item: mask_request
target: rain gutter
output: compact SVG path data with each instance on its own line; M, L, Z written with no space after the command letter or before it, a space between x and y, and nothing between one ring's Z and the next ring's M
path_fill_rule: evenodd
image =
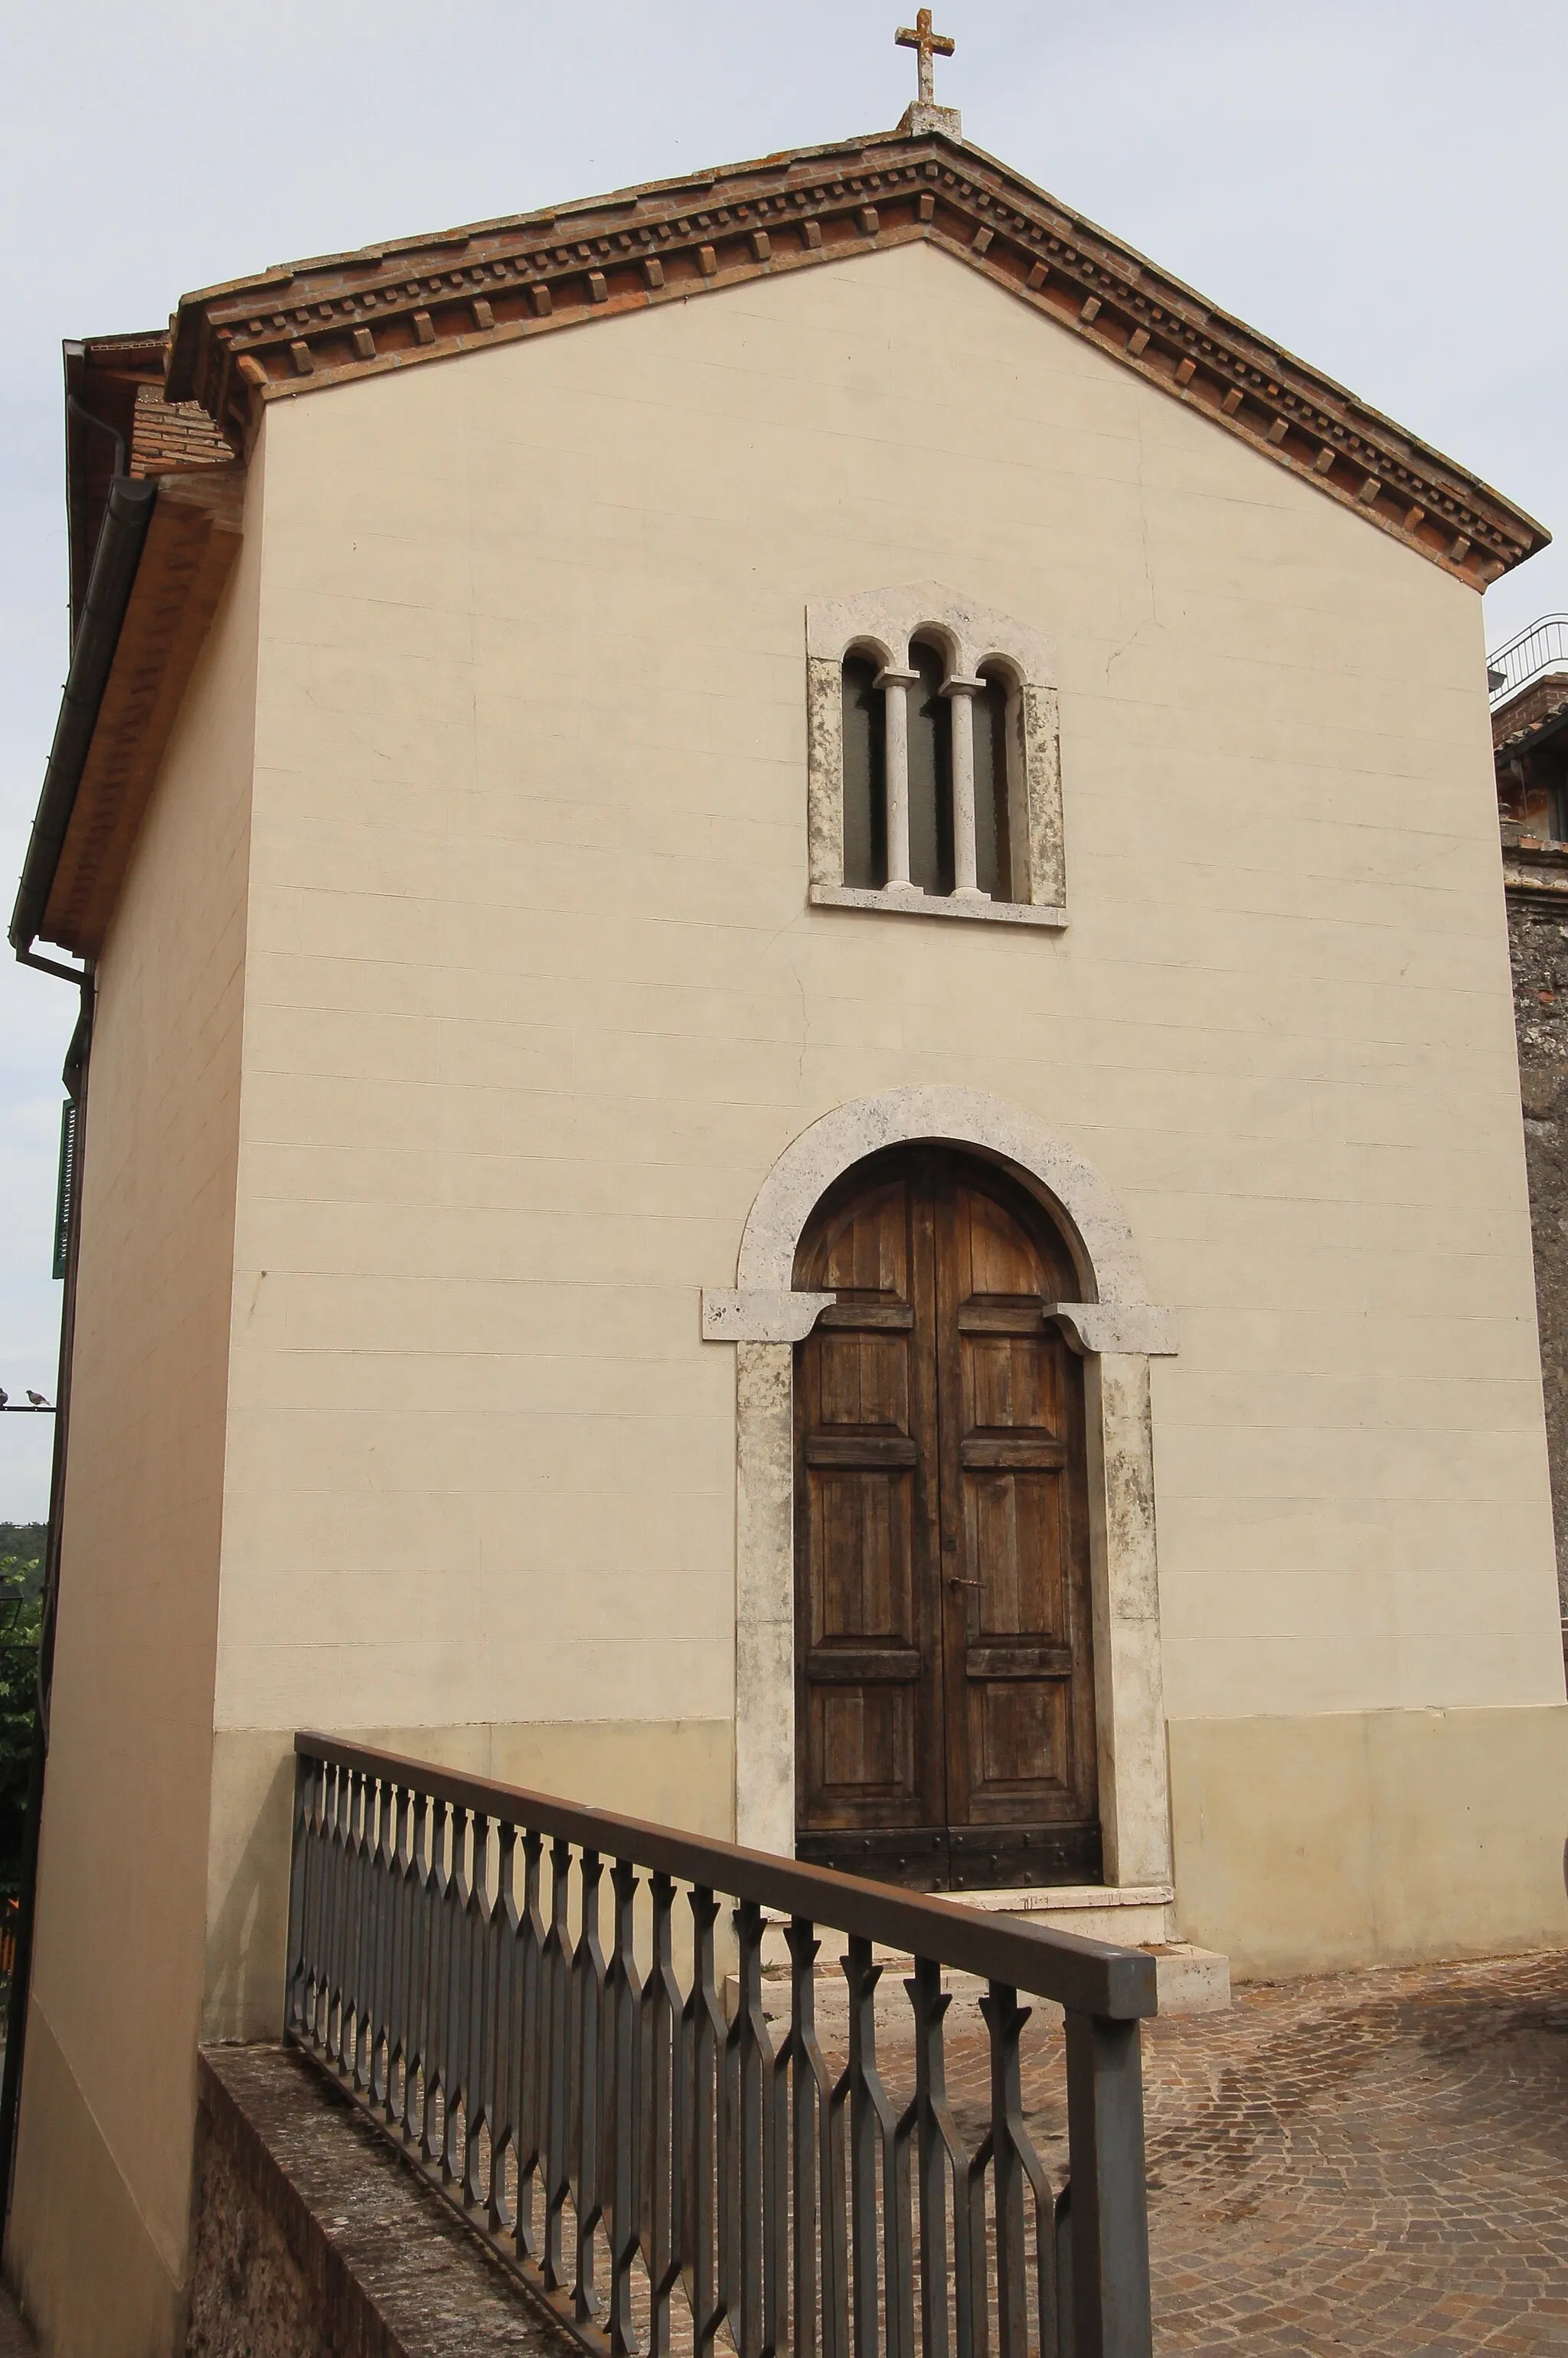
M97 546L9 930L9 940L19 960L80 985L86 972L37 956L33 946L44 917L128 605L157 492L157 482L117 476L113 481Z

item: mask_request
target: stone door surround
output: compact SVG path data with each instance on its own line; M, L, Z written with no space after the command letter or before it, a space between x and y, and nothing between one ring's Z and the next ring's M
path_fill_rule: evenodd
M1174 1318L1149 1302L1136 1246L1121 1206L1103 1175L1044 1121L989 1094L950 1086L907 1086L854 1100L821 1116L786 1147L760 1187L741 1234L734 1289L703 1291L703 1338L737 1346L735 1840L746 1846L793 1855L795 1814L793 1351L833 1297L793 1289L796 1247L813 1210L827 1188L856 1163L884 1147L924 1140L966 1148L1005 1166L1040 1198L1060 1225L1076 1267L1081 1300L1047 1305L1085 1358L1098 1769L1106 1880L1114 1886L1168 1884L1172 1870L1162 1676L1149 1358L1175 1353Z

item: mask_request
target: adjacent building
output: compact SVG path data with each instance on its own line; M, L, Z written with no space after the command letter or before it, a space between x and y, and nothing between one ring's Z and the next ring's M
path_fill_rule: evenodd
M1547 615L1491 658L1492 722L1534 1246L1537 1297L1563 1615L1568 1630L1568 618Z

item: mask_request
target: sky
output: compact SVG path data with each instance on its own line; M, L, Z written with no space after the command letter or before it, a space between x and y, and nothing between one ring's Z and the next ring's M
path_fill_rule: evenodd
M569 9L523 0L272 0L266 10L144 0L133 10L89 0L25 9L12 0L0 109L0 218L6 220L0 384L0 886L8 911L56 717L67 656L60 341L162 323L182 292L284 261L541 206L650 178L892 126L914 91L914 59L892 45L901 0L577 0ZM1480 474L1564 537L1487 595L1487 644L1568 603L1568 438L1562 427L1568 309L1558 297L1568 243L1568 186L1552 102L1568 66L1568 13L1558 0L1369 0L1260 10L1252 0L1140 0L1061 8L1048 0L941 0L935 21L959 46L938 71L938 99L962 108L966 135ZM0 1387L54 1394L59 1289L49 1276L63 1054L77 1010L75 991L0 957ZM0 1520L46 1513L51 1419L11 1416L0 1429Z

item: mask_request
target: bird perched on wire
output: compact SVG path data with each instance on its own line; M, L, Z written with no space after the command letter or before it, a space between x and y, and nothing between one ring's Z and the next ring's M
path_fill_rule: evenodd
M3 1388L0 1388L0 1410L8 1405L9 1397Z
M27 1391L27 1398L30 1403L36 1408L43 1408L49 1405L44 1396L28 1387Z

